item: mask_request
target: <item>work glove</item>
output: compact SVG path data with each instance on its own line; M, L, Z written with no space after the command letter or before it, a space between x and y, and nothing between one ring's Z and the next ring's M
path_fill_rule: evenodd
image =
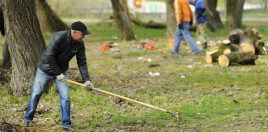
M191 20L190 19L189 25L192 26L193 25L193 21Z
M183 29L182 23L179 24L179 29Z
M87 81L83 84L87 86L85 88L90 91L92 91L93 86L94 87L92 83L89 81Z
M65 77L61 72L61 74L57 76L57 80L61 82L64 82Z

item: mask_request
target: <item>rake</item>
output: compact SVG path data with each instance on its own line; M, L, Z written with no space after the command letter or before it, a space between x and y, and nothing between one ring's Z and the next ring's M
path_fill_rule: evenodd
M91 89L105 94L106 94L120 98L131 102L139 104L145 106L155 109L171 114L175 119L176 122L179 117L179 113L177 112L172 112L158 107L148 104L135 100L122 96L109 92L99 89L95 88L93 88ZM86 87L86 85L80 83L67 79L65 79L65 81L70 83L84 87Z

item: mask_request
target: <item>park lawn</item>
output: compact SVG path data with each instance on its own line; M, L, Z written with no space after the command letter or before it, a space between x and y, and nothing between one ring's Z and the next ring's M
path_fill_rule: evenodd
M266 55L260 56L255 65L251 66L231 66L226 68L222 68L216 63L209 67L205 64L203 52L200 56L194 56L186 52L190 50L188 45L182 44L181 51L182 57L174 57L170 55L170 50L167 46L166 29L151 29L134 26L133 29L137 37L137 41L125 41L115 39L116 35L116 29L112 27L90 27L91 34L85 40L89 72L95 87L165 109L173 112L176 111L180 113L179 120L175 121L170 114L116 98L111 96L99 93L95 91L89 92L78 86L70 84L70 88L72 120L72 126L74 130L79 131L191 131L267 131L268 108L267 95L268 89L267 72L268 58ZM52 85L42 97L38 106L36 116L31 125L34 130L45 131L60 131L61 127L59 97L56 87ZM27 106L29 96L17 97L8 94L8 83L1 87L0 98L0 107L2 111L0 118L13 125L19 125L23 122L24 110ZM101 45L112 40L120 45L117 46L122 52L115 52L101 53L99 49ZM158 47L158 51L130 51L129 49L139 48L141 42L146 40L151 42ZM223 29L213 33L208 33L210 38L215 41L228 38L228 29ZM69 77L74 80L80 77L77 69L74 73L70 72ZM258 26L257 27L267 40L267 35L265 31L266 25ZM161 76L151 76L148 72L158 72ZM76 67L76 60L74 59L70 62L70 66ZM160 66L149 68L153 64L157 64ZM153 62L147 62L149 58ZM195 39L195 32L192 33Z

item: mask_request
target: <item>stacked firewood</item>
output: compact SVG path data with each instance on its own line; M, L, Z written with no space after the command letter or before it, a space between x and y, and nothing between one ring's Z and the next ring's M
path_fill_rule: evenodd
M265 47L264 42L262 39L262 35L259 33L257 29L253 28L250 28L245 30L239 29L230 32L229 36L229 40L225 40L218 46L213 46L209 48L208 49L206 53L206 63L210 64L214 62L218 62L220 66L225 67L229 66L230 65L255 65L255 60L259 57L256 55L266 55L267 51Z

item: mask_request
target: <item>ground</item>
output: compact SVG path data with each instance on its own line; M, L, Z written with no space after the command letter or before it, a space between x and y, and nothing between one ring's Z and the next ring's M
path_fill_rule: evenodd
M90 92L86 91L81 87L70 84L70 93L72 106L72 126L75 131L240 131L267 131L268 122L267 83L267 56L260 56L255 65L245 66L232 66L225 68L220 67L216 62L211 65L206 65L204 60L205 54L204 52L197 56L193 55L188 45L182 43L180 55L171 55L165 39L154 39L131 41L117 41L118 45L114 47L120 49L120 52L100 52L100 47L107 41L95 42L91 42L89 36L85 41L87 54L88 66L90 75L95 87L104 90L149 104L174 112L176 111L180 113L179 120L175 121L173 117L167 113L120 99L94 91ZM21 127L28 102L29 96L19 97L8 95L8 76L4 77L6 72L1 69L1 82L0 107L1 111L0 122L0 130L27 131L62 131L61 127L59 97L55 85L48 89L41 99L34 119L31 123L31 127L26 129ZM74 58L70 64L69 76L71 80L81 82L81 78ZM141 48L141 41L149 41L159 48L157 51L146 51Z

